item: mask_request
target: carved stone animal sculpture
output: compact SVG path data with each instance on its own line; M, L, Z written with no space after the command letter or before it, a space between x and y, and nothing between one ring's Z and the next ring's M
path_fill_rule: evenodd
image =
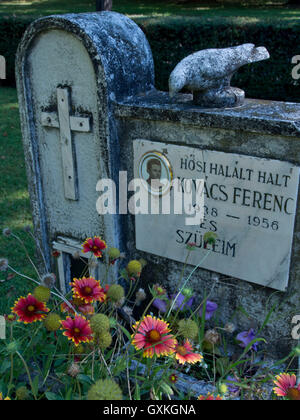
M232 107L242 105L245 98L245 94L243 90L229 86L233 75L241 66L271 58L265 47L257 47L253 44L244 44L239 46L222 49L209 49L199 51L188 56L179 62L171 74L169 80L169 93L171 98L184 87L193 92L194 103L206 107Z

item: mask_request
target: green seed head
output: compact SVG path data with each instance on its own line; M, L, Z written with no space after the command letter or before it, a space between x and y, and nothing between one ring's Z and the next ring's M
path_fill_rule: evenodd
M127 270L129 275L138 275L142 270L142 265L140 261L136 260L132 260L128 263L127 268Z
M107 349L111 344L112 342L112 338L111 334L107 331L104 331L103 333L97 334L96 339L98 343L98 346L103 350Z
M6 346L6 350L8 354L12 354L17 352L18 350L19 352L19 343L17 341L13 341L11 342Z
M122 286L117 284L115 284L111 286L110 287L107 294L108 298L109 298L114 302L120 302L123 298L125 294L124 290Z
M54 313L51 313L45 318L44 323L45 326L48 331L51 332L57 331L61 326L61 322L60 324L61 319L59 315Z
M90 389L88 392L87 399L90 400L121 400L123 399L122 392L118 384L114 381L110 379L106 379L104 380L100 380L95 383Z
M97 314L93 316L90 321L90 325L92 330L95 334L100 334L109 330L110 326L110 322L108 317L106 315L102 314Z
M120 250L116 248L113 248L113 247L109 249L108 254L110 259L113 260L114 260L120 257Z
M23 386L19 387L16 391L16 396L18 400L27 400L29 396L29 392L27 388L25 387L27 386Z
M183 336L184 338L193 340L197 337L199 329L198 330L198 326L196 322L190 319L184 320L186 319L183 319L178 322L178 331L179 335Z
M41 302L45 302L45 303L49 301L51 294L50 289L44 286L37 286L34 290L33 294L36 299Z

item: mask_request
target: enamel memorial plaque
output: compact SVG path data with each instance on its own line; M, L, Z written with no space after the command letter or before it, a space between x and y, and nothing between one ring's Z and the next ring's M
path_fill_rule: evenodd
M190 253L188 263L196 265L204 258L201 267L216 272L282 291L286 290L288 283L299 182L299 167L288 162L194 148L135 139L134 144L134 165L135 177L144 179L146 187L150 185L150 180L154 178L157 188L148 188L149 201L157 209L167 189L166 185L173 180L178 180L176 187L180 188L184 198L185 190L192 185L196 198L196 191L201 192L204 199L203 217L197 225L186 223L191 216L184 213L175 215L171 205L171 214L152 214L136 214L136 245L137 249L184 263L187 255L187 244L191 243L195 244L195 250ZM217 236L215 244L204 246L204 236L206 232L214 232ZM170 203L174 200L174 187L170 191ZM199 205L192 203L194 211L200 211ZM199 179L204 181L202 190L199 189Z

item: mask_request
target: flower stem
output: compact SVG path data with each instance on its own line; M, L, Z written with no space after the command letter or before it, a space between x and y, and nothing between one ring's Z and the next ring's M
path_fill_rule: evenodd
M17 351L16 352L17 356L18 355L22 362L26 371L28 378L29 382L32 392L33 395L35 400L37 400L37 398L35 394L35 390L34 389L33 384L30 373L28 366L22 355Z
M210 250L202 259L199 263L192 271L185 281L183 285L178 292L174 300L173 301L171 306L168 312L167 316L168 318L175 304L178 297L194 273L200 266L210 254L212 251Z

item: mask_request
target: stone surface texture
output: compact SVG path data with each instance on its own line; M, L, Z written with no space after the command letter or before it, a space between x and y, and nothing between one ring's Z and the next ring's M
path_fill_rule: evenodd
M149 208L149 214L136 214L135 219L137 249L185 263L187 243L195 243L195 249L189 256L188 262L196 267L203 258L201 267L234 277L282 291L286 290L288 284L291 252L299 184L299 167L279 160L264 159L232 153L226 153L140 139L134 141L135 178L144 177L139 174L141 165L147 155L153 157L153 151L157 151L167 158L174 178L178 181L178 185L171 189L170 194L162 193L161 198L157 195L153 196L143 188L146 200L159 208L166 200L170 205L170 214L154 214ZM182 214L174 214L173 208L183 200L177 190L181 193L191 192L190 206L194 205L195 214L188 214L187 196L184 197L184 206L186 210L182 209ZM215 244L204 246L204 234L210 231L217 235ZM156 228L167 241L158 241L156 236L151 234ZM162 168L161 182L166 177ZM258 246L262 242L264 247Z
M129 170L128 179L133 179L133 142L137 139L144 139L155 142L187 146L202 150L212 150L248 156L285 161L300 167L300 104L247 99L242 107L226 109L208 109L194 105L191 94L176 94L171 102L166 92L152 91L145 95L123 101L115 105L115 115L119 121L118 125L120 136L122 132L121 166L123 170ZM299 193L292 247L291 267L287 292L274 292L271 288L254 285L236 278L201 269L194 273L189 283L196 293L196 305L200 303L204 296L210 294L210 299L219 304L218 315L222 322L230 319L233 313L236 312L237 333L253 327L257 332L273 306L275 310L262 334L268 340L267 357L286 355L290 348L297 344L291 337L292 326L291 319L300 312L300 226ZM143 272L142 278L146 284L163 283L171 293L175 292L180 278L183 265L168 259L142 252L138 253L131 252L132 256L145 258L149 262ZM124 231L133 233L127 235L127 250L135 249L135 216L123 216ZM163 237L165 241L171 240L160 232L159 226L153 227L151 235L159 240ZM184 278L188 276L195 267L188 264ZM257 247L265 247L264 242L257 241Z
M106 235L115 246L119 246L120 235L116 218L112 217L99 216L96 210L97 193L96 188L97 181L101 178L114 178L118 173L119 157L119 147L116 127L112 112L112 102L128 96L135 96L153 88L154 80L154 69L152 55L148 42L140 29L133 21L122 15L112 12L77 14L47 17L37 20L28 28L19 47L16 62L16 73L28 180L35 228L50 269L51 261L50 243L59 235L80 240L93 235ZM77 116L85 116L90 119L92 128L90 133L73 133L73 158L76 164L78 191L78 200L66 200L62 182L63 174L59 136L59 129L41 126L42 112L57 113L57 88L67 88L70 92L71 109L70 114Z
M236 47L221 49L209 49L196 52L184 58L175 68L172 72L169 79L169 92L171 97L184 88L193 92L193 99L195 104L211 108L235 107L244 104L245 94L243 90L231 87L230 82L233 75L238 69L244 65L268 59L270 56L265 47L257 47L253 44L244 44Z

